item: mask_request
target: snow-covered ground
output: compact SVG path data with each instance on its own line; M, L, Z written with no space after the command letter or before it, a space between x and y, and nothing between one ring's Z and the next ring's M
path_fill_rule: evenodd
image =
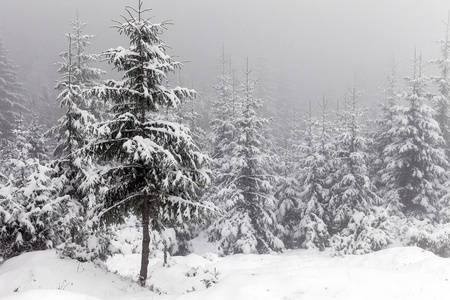
M5 300L42 299L83 300L107 299L115 300L212 299L216 300L247 299L362 299L366 300L377 299L418 299L423 300L448 299L450 292L450 260L438 257L429 252L413 247L398 247L360 256L330 257L329 253L306 250L291 251L283 254L257 255L237 255L222 257L209 253L170 258L167 266L163 266L162 259L152 259L149 268L149 287L143 289L129 278L136 279L139 268L139 256L135 254L115 256L107 262L108 271L91 263L82 263L69 259L60 259L54 250L28 253L6 261L0 267L0 299Z

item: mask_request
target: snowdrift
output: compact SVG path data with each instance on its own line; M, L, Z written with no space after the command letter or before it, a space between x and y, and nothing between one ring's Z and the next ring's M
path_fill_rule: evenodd
M165 266L160 258L150 259L148 287L142 288L136 283L139 267L139 254L117 255L106 262L105 268L89 263L83 263L70 259L62 259L52 250L28 253L6 261L0 267L0 299L7 300L41 299L84 300L110 299L114 300L159 299L212 299L216 300L243 299L343 299L377 299L447 299L450 294L450 260L438 257L431 253L415 247L399 247L359 256L330 257L329 253L306 250L291 251L283 254L253 255L236 255L221 257L211 253L200 255L194 254L184 257L171 257Z

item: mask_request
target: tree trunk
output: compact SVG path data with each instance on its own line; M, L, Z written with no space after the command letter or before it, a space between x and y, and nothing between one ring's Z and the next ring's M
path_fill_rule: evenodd
M145 192L143 197L142 212L143 234L142 248L141 267L139 281L141 286L145 286L147 275L149 260L149 244L150 240L149 229L149 196ZM146 138L145 133L146 109L143 101L141 105L141 117L140 121L141 131L142 137ZM141 66L141 92L145 91L144 90L144 74L145 76L144 68L143 51L141 43L138 44L140 50ZM145 166L143 166L143 177L145 181L147 172ZM139 23L141 19L141 1L139 1Z
M143 196L142 211L142 215L143 233L142 248L141 263L141 267L139 279L140 286L145 286L146 281L147 277L147 272L149 261L149 251L150 253L149 246L150 241L149 228L149 200L147 195Z

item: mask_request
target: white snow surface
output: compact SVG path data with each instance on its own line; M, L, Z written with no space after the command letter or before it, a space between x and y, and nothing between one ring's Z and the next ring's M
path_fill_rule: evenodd
M114 300L175 299L212 299L216 300L247 299L346 299L382 300L391 299L448 299L450 292L450 260L438 257L431 253L415 247L394 247L374 253L358 256L331 257L329 252L319 252L315 250L296 250L281 254L253 255L234 255L226 257L219 257L214 253L192 254L186 257L170 257L168 265L164 266L160 258L150 259L148 286L142 289L136 282L140 258L138 254L117 255L109 260L106 264L108 271L91 263L83 263L70 259L60 259L54 250L27 253L4 262L0 267L0 300L51 299L74 300L87 300L110 299ZM205 282L210 282L210 287L206 288Z

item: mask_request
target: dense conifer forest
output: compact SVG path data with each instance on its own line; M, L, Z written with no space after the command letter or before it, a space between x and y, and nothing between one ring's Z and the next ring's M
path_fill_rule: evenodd
M145 8L150 4L139 1L138 6L128 6L113 27L125 42L101 53L91 53L95 29L83 22L82 14L75 14L65 37L66 49L54 49L61 59L56 63L59 79L52 90L42 89L37 100L27 97L27 87L18 75L18 66L11 58L7 40L0 39L0 256L6 260L25 252L55 248L63 255L85 261L104 259L118 251L113 245L124 226L138 230L142 256L139 282L145 286L149 258L158 250L168 251L173 255L185 255L191 252L191 239L205 234L221 255L279 253L292 249L331 249L333 255L370 253L393 245L418 246L444 257L450 256L450 24L446 22L436 46L441 55L430 61L425 61L419 48L410 48L409 73L399 75L397 58L386 69L387 77L377 102L368 106L363 89L356 78L345 94L333 99L327 96L309 101L302 109L284 99L282 87L275 88L256 58L250 57L236 69L224 46L216 72L215 84L207 91L198 91L182 82L183 64L170 55L183 49L171 49L162 39L170 24L154 22L152 12ZM54 103L62 109L57 113Z

